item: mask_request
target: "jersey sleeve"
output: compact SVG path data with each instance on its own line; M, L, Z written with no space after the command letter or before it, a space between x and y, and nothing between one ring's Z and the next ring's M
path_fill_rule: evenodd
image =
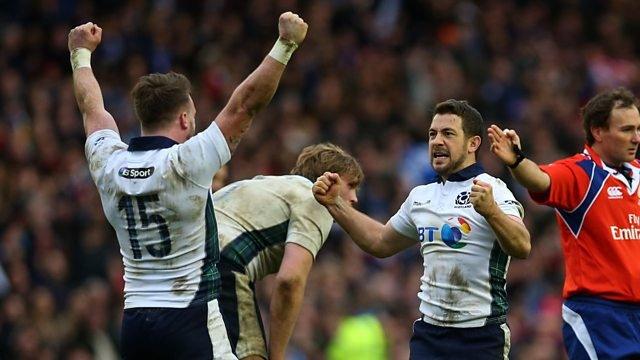
M520 218L522 219L524 216L524 209L520 202L516 200L515 196L513 194L502 180L496 178L493 182L492 188L494 199L501 211L508 215Z
M407 198L395 215L390 218L389 222L394 230L406 237L413 239L418 239L418 233L414 222L411 216L411 209L413 202L413 198L415 193L416 192L412 191Z
M128 146L122 141L118 133L110 129L103 129L93 133L86 139L85 146L85 155L88 161L90 173L96 183L101 179L108 159L113 153L119 150L127 149Z
M191 181L200 187L207 188L211 186L213 176L231 157L230 151L227 143L221 131L215 122L212 122L209 127L184 143L173 147L169 156L170 163L175 171L182 177Z
M549 175L550 179L550 187L546 192L540 193L535 193L529 192L533 200L537 203L563 209L573 209L580 202L580 198L584 191L583 187L584 183L580 181L580 176L587 177L583 170L577 165L575 161L561 160L549 165L541 165L540 169Z
M309 188L308 196L304 196L301 200L292 203L286 243L295 243L307 249L315 258L317 254L327 238L333 222L333 219L327 210L316 201Z

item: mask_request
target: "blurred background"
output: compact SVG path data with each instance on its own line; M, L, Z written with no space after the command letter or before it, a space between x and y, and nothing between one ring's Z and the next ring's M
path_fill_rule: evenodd
M579 109L597 91L615 86L626 86L636 93L640 90L640 2L583 0L545 1L355 0L297 1L293 0L125 1L37 0L0 2L0 359L117 359L122 304L123 272L117 241L104 215L84 157L84 133L73 95L67 46L67 31L78 24L93 20L104 29L103 40L93 57L93 68L101 85L107 109L114 115L125 142L140 132L132 113L129 92L138 77L150 72L182 71L192 80L200 130L215 117L240 81L257 66L277 38L277 17L289 9L302 16L311 27L306 42L292 58L273 102L259 115L229 165L229 181L265 174L287 174L302 146L329 140L352 152L361 162L367 177L359 192L360 209L385 223L414 187L429 174L426 133L433 104L449 98L467 99L485 116L485 122L516 129L524 139L524 148L529 157L543 164L582 150L583 140ZM313 267L302 312L290 345L290 359L353 359L348 350L360 343L372 350L361 358L407 359L412 322L418 317L417 293L423 268L418 246L383 261L361 252L336 225ZM512 260L508 280L513 359L563 359L560 315L563 261L552 210L536 205L484 148L479 159L488 172L505 180L526 209L526 223L531 232L533 247L529 260ZM268 321L269 280L259 284L264 318Z

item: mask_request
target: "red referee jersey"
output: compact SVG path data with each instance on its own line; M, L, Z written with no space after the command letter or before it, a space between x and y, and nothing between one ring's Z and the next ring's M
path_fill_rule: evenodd
M565 259L566 274L563 292L565 298L579 294L589 294L616 301L640 302L640 164L637 160L624 164L632 174L631 185L618 170L609 168L589 146L585 146L584 152L548 165L540 166L551 178L550 189L545 193L530 193L536 202L554 207L558 224L560 228Z

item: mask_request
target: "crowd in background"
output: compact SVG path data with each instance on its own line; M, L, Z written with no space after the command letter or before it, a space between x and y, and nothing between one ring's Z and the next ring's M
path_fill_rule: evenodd
M640 90L640 2L584 0L544 1L363 0L131 1L42 0L0 3L0 359L116 359L123 299L123 270L115 234L106 220L84 158L84 132L73 94L67 44L68 30L90 20L104 28L103 39L91 62L101 86L106 106L116 119L123 141L140 134L128 93L139 77L150 72L182 71L192 80L199 128L204 128L223 107L234 88L256 67L276 40L278 14L291 10L301 15L309 25L307 40L292 57L273 102L257 118L229 164L229 181L265 174L287 174L302 146L331 140L355 155L367 176L359 192L359 209L385 222L398 208L410 190L429 174L426 134L433 105L448 98L467 99L483 114L486 123L516 129L523 139L527 156L542 164L582 150L583 138L579 109L598 90L625 85L637 94ZM379 260L365 254L336 226L313 266L301 315L290 345L290 359L328 359L338 328L347 317L365 313L374 315L383 326L388 359L406 359L413 321L418 317L418 289L423 267L418 245L392 258ZM512 359L563 359L560 315L563 262L553 211L535 204L483 146L479 159L488 172L505 180L524 206L533 246L529 259L511 261L507 286L510 303L508 321L512 334ZM268 322L269 280L260 285L263 316Z

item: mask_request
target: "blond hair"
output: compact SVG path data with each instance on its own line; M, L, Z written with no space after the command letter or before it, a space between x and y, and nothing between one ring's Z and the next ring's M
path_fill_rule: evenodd
M298 157L296 164L290 173L294 175L299 175L307 178L312 181L314 181L325 172L333 172L341 175L350 177L351 182L354 186L358 186L364 178L364 175L360 165L355 158L339 147L331 143L323 143L309 146L303 149Z

